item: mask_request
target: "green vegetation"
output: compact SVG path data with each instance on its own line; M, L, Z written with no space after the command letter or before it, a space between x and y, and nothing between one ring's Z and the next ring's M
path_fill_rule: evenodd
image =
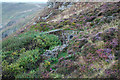
M2 44L3 51L10 51L8 50L12 51L19 50L26 46L28 46L32 41L35 37L36 34L38 34L32 31L28 31L28 32L21 34L16 37L12 37L7 39L8 40L3 41ZM35 34L34 35L34 33L35 33Z
M13 37L6 39L8 40L3 41L3 47L2 58L3 60L2 65L6 66L7 67L3 67L3 74L6 76L11 76L11 73L13 77L14 76L22 72L26 72L29 71L34 70L39 67L39 61L40 63L42 59L41 58L41 54L43 54L46 49L52 48L58 45L60 45L60 42L57 36L50 34L52 35L46 34L45 34L33 31L30 31L26 32L17 36L18 37Z
M54 35L44 34L46 35L43 34L41 34L34 39L36 46L38 46L40 48L48 48L48 49L54 46L56 46L60 44L60 41L58 37Z
M41 31L47 31L51 29L47 26L51 26L50 25L44 22L39 22L41 23L37 23L37 24L32 26L33 29Z
M119 71L115 69L118 68L117 62L118 63L119 52L118 37L118 28L120 21L117 17L113 17L117 20L111 20L111 23L107 23L109 22L109 13L111 14L111 11L109 12L108 8L105 8L104 13L101 14L100 17L93 13L96 13L101 12L101 6L106 7L105 3L101 3L104 4L99 7L94 9L95 8L85 11L85 10L80 14L82 15L71 16L70 18L61 20L61 21L48 23L44 21L43 22L39 22L38 21L36 25L31 25L31 28L27 31L24 32L20 34L15 37L15 36L10 37L3 41L2 44L3 47L1 52L2 56L2 60L3 76L6 77L25 78L94 78L109 77L107 78L115 77L119 78L119 75L115 72ZM59 32L56 33L54 29L63 29L63 31ZM47 33L47 32L51 30L53 30L53 32ZM61 42L65 41L67 43L66 44ZM111 3L111 5L116 5L113 3ZM113 9L117 6L113 6L115 7L109 9ZM95 2L96 6L98 6L97 2L96 4ZM108 13L106 13L105 12L107 11L108 9ZM86 6L87 3L83 5ZM102 17L107 17L105 18Z

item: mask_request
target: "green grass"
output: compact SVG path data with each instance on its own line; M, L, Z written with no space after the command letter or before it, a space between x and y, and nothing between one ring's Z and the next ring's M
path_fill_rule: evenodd
M62 52L58 54L58 58L65 57L68 55L67 52Z

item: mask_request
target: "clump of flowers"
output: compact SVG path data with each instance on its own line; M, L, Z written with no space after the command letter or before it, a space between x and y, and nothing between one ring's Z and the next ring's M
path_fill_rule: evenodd
M110 41L105 42L105 47L108 48L112 48L110 49L115 48L118 46L118 39L115 38Z
M118 40L115 38L111 41L110 45L113 45L111 46L116 47L118 44Z
M112 50L108 48L106 49L99 49L95 52L99 55L99 57L103 59L103 58L112 60L113 58L114 60L114 56L112 54Z
M73 21L72 25L75 26L75 23Z
M48 62L47 60L45 63L45 66L49 66L50 64L49 60Z
M12 55L16 55L18 53L14 52L13 51Z

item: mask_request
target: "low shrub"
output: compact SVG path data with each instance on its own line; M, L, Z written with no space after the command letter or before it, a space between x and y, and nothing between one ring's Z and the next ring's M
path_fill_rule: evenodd
M12 51L19 50L25 47L26 46L28 46L32 41L35 37L36 34L38 34L33 31L28 31L28 32L18 35L20 36L15 37L11 37L6 40L2 42L2 51Z
M50 25L51 24L47 24L46 22L39 22L41 23L37 23L37 24L32 26L33 29L41 31L47 31L51 29L49 27Z
M16 59L16 62L10 64L5 60L2 62L3 66L7 66L2 68L4 69L3 70L4 74L2 75L7 75L5 74L10 75L11 75L11 74L15 76L16 75L22 72L24 72L34 69L36 69L39 65L38 61L42 60L41 59L40 54L41 56L42 52L38 52L40 51L36 49L34 50L23 52L23 55L22 53L17 61Z
M17 61L18 64L19 62L20 66L21 67L22 67L26 70L36 69L34 68L38 67L38 63L35 63L42 58L39 56L44 52L39 52L39 50L35 49L36 50L27 51L22 54L24 55L21 55Z
M59 45L61 43L58 37L54 35L50 34L52 35L46 34L42 34L38 36L34 39L36 46L38 46L40 48L49 49L51 47Z

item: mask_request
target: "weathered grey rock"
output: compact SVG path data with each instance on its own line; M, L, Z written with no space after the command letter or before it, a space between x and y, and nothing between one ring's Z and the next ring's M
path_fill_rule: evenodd
M58 8L60 10L65 10L67 8L63 5Z
M44 52L43 56L49 58L53 57L57 57L58 53L64 50L68 45L64 44L61 46L57 46L52 50L46 50L46 52Z
M63 31L63 29L54 29L56 30L52 30L45 33L52 34L56 34Z
M99 16L103 15L104 11L101 11L96 15Z
M59 38L62 42L63 44L67 44L67 41L71 40L73 37L77 35L77 31L69 30L65 30L65 31L62 29L57 29L53 30L47 32L43 32L49 34L53 34L59 37Z
M47 17L42 17L43 20L45 20L49 18L53 13L51 11L51 13L46 16Z
M38 23L34 22L33 25L36 25Z
M62 10L64 10L71 7L73 5L70 1L70 3L63 2L63 4L57 9ZM66 6L66 4L67 4L67 5Z
M63 32L62 35L62 39L65 40L65 45L66 43L66 42L71 40L73 37L77 36L77 31L69 30L67 30Z
M48 8L54 8L55 6L55 2L49 1L47 4Z

